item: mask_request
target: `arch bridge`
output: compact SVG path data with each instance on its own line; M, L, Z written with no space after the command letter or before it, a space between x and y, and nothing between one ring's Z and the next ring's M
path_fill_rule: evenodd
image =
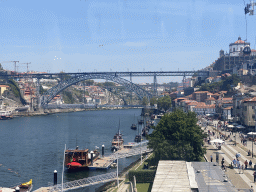
M88 73L86 74L81 74L59 82L58 84L47 91L41 96L41 106L45 106L59 93L70 86L82 81L90 79L103 79L115 82L124 86L129 90L136 93L141 100L143 97L147 97L149 101L149 99L153 96L151 94L130 81L127 80L118 76L105 73Z

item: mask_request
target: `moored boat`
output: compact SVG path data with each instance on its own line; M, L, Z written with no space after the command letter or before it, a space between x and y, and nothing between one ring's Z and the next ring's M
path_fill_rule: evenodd
M3 120L12 119L13 117L12 111L0 111L0 120Z
M131 129L136 130L137 128L136 124L132 124Z
M0 188L0 191L4 191L2 192L6 191L11 192L11 191L15 192L17 187L18 187L20 192L30 192L32 189L33 188L32 179L29 180L31 181L26 182L11 188L5 188L6 190Z
M136 130L137 129L137 125L135 123L135 114L134 117L134 122L131 127L131 129Z
M141 142L141 135L136 135L134 141L134 142L138 142L136 143Z
M76 148L77 149L69 149L65 150L65 165L69 172L70 171L76 171L84 169L87 169L89 165L93 165L93 162L97 160L99 156L99 152L96 150L89 152L89 149L78 149L78 145Z
M144 120L142 119L137 122L140 124L144 124Z
M122 148L124 143L124 141L122 137L122 133L121 135L120 130L118 130L118 131L114 136L113 140L112 141L111 151L113 151L113 152L118 150Z

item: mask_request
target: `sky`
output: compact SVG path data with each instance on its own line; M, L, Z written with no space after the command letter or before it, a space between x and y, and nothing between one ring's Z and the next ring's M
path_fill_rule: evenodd
M256 16L244 15L244 5L251 2L247 0L205 0L201 1L193 0L101 0L21 0L0 0L0 61L5 69L14 70L13 63L5 61L19 61L19 63L30 63L29 70L44 72L63 72L122 71L158 71L199 70L209 65L218 59L220 50L229 51L229 44L235 42L240 35L242 40L246 40L246 19L247 21L247 41L251 43L251 48L255 49L256 33ZM18 72L26 71L26 65L18 64ZM167 81L173 81L171 76Z

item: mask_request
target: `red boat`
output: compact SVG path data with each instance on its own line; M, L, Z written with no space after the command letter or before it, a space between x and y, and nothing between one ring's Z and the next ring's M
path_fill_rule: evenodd
M99 156L99 152L96 150L89 152L89 150L87 149L78 149L78 145L76 148L77 149L67 149L65 152L65 165L69 171L76 171L89 168L87 167L94 164L92 163L97 160ZM92 156L93 158L90 157Z

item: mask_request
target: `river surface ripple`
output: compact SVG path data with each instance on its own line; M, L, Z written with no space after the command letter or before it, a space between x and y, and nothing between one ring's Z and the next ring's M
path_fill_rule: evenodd
M81 148L88 148L92 151L97 145L101 153L101 146L105 144L105 153L106 155L111 153L110 149L113 136L117 132L119 124L119 117L121 124L120 128L125 143L132 142L137 132L130 129L131 124L134 123L134 114L135 120L140 119L141 109L128 109L124 110L82 111L84 112L62 113L44 116L26 117L18 117L11 120L0 121L0 144L1 148L0 163L0 187L11 187L23 182L33 179L33 190L37 189L41 187L45 187L53 183L53 171L58 170L58 183L61 183L61 178L63 158L64 148L66 143L67 148L73 148L77 145ZM69 173L65 171L64 178L65 182L115 171L116 169L107 170L85 171L74 173ZM121 170L132 162L139 158L137 157L126 158L119 161L119 169ZM95 191L91 187L82 191Z

